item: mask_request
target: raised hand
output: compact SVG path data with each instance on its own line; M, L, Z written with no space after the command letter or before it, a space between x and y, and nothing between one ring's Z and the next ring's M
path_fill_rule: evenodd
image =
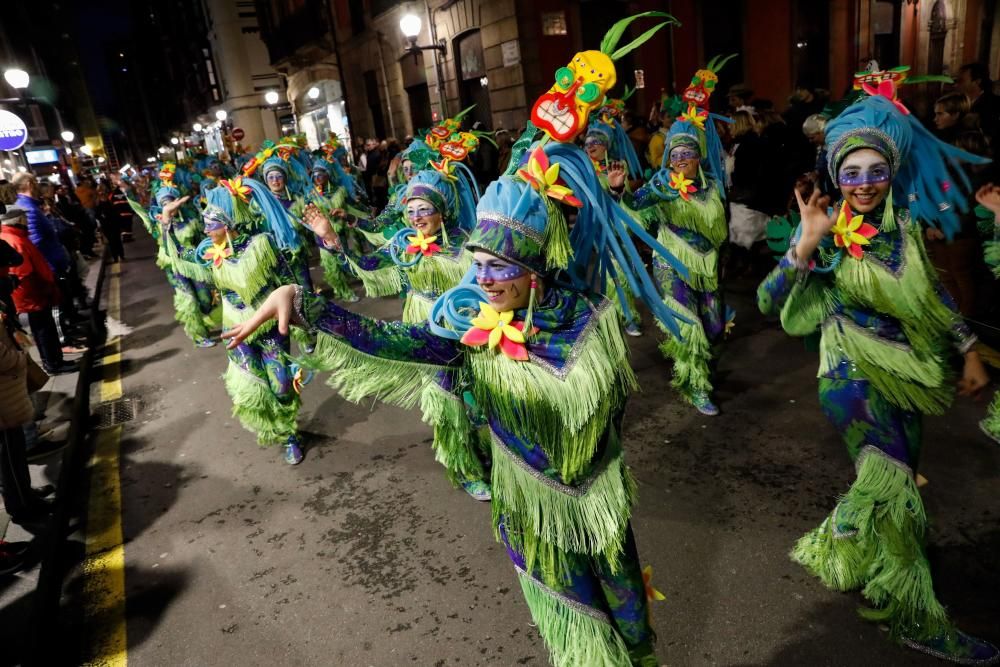
M796 248L796 254L800 262L808 262L814 251L836 222L836 217L827 213L831 198L824 195L817 188L813 191L808 200L804 200L799 190L795 189L795 196L798 203L801 219L801 233Z
M160 219L162 220L164 224L168 224L175 214L180 208L182 206L192 198L189 196L184 196L167 203L163 208Z
M303 214L303 223L313 231L321 240L326 247L340 251L342 247L340 239L332 227L328 218L313 204L308 204L305 208Z
M992 212L995 216L1000 217L1000 187L995 186L992 182L983 186L976 191L975 198L978 203Z
M229 339L226 349L233 349L261 326L272 319L277 319L279 333L286 336L294 307L294 301L296 286L292 285L285 285L274 290L248 320L234 326L221 334L221 339Z
M609 166L607 173L608 184L612 190L619 190L624 186L626 174L624 166L622 162L612 162Z

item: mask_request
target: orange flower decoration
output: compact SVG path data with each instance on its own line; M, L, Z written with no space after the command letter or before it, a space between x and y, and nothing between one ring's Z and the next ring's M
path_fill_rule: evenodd
M227 244L223 243L218 245L214 244L207 248L205 252L202 256L202 259L211 262L213 266L217 268L222 266L224 260L232 256L233 252L232 248Z
M433 236L425 237L422 231L417 231L417 235L412 235L407 237L409 244L406 248L406 252L410 254L415 254L419 253L425 256L430 256L441 251L441 247L435 243L437 236Z
M506 311L499 313L488 303L480 302L480 311L478 316L472 319L472 327L462 336L461 343L473 347L480 347L487 344L489 349L494 349L498 347L505 356L516 361L525 361L529 359L525 343L524 322L513 322L513 311ZM537 327L533 327L529 334L533 334L538 331Z
M550 164L547 156L540 145L534 149L527 164L517 171L517 175L530 185L543 196L554 199L578 208L582 208L583 204L565 184L559 177L560 164Z
M693 184L693 180L686 178L681 172L672 172L670 178L669 187L679 193L680 197L686 201L690 201L690 194L696 192L697 188Z
M871 238L877 234L877 229L864 221L863 215L854 215L847 203L844 202L837 220L831 230L837 248L845 248L852 257L859 260L863 258L863 251L862 246L869 244Z
M222 179L221 184L235 197L237 197L244 202L248 202L251 192L250 187L244 184L242 177L237 177L232 179Z
M903 115L910 115L910 111L905 106L898 98L896 82L891 79L884 79L878 82L877 88L867 83L862 83L862 88L864 92L871 96L881 96L889 100Z

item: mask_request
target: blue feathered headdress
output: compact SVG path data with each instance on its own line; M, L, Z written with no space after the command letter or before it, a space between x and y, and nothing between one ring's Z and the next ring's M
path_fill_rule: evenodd
M880 95L872 95L853 104L826 125L826 146L830 177L837 184L840 166L849 153L867 147L880 152L888 161L893 173L892 194L897 201L906 201L912 218L939 227L949 238L961 227L958 212L968 210L971 185L961 163L985 164L990 161L938 140L896 100Z

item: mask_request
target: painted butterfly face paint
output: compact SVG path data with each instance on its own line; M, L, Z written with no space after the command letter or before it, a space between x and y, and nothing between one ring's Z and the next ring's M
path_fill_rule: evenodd
M868 184L885 183L891 179L891 171L889 165L884 160L878 163L865 167L855 165L851 165L842 167L838 175L838 185L855 187Z
M528 269L516 264L511 263L498 258L491 258L487 260L475 260L473 263L476 269L476 280L480 285L498 282L504 282L513 280L523 276L528 273Z
M675 162L695 160L699 159L699 153L691 148L681 147L673 149L670 153L670 161Z

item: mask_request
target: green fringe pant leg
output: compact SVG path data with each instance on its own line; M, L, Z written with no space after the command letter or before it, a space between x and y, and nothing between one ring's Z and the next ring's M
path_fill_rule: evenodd
M331 290L334 298L341 300L352 300L356 296L348 281L349 275L346 268L340 258L340 254L335 251L320 248L320 262L323 270L325 282Z
M821 525L799 540L790 556L835 591L860 589L873 606L860 612L866 619L887 623L894 638L904 636L917 640L931 637L951 627L945 610L937 600L924 548L927 520L912 469L919 453L920 415L893 406L864 380L820 378L820 397L825 413L843 435L857 469L856 481Z
M661 287L664 304L689 318L691 323L679 323L681 334L680 340L664 330L667 336L659 346L661 353L673 362L673 375L672 386L687 399L700 392L709 393L713 392L711 365L713 355L712 344L721 335L724 325L722 321L721 304L717 291L705 291L694 288L668 266L656 264L656 275Z
M190 279L179 275L173 275L170 281L173 288L173 301L176 319L182 326L186 335L196 343L209 337L209 333L195 287Z
M245 341L229 352L229 363L224 378L226 388L233 402L233 413L246 429L256 434L260 445L269 445L284 441L297 432L297 418L300 406L299 395L294 389L287 361L287 339L276 332L276 326L256 336L249 343Z
M986 418L980 422L982 430L995 440L1000 441L1000 391L998 391L995 396L988 409Z
M641 325L642 321L641 314L637 307L635 297L626 280L623 278L621 282L621 295L614 285L609 283L608 287L609 297L616 305L622 315L623 321L626 326L633 324L637 326ZM616 273L621 274L616 261L615 266Z
M464 400L450 391L451 379L439 377L436 382L428 384L422 393L420 405L424 422L434 426L433 448L436 460L445 467L448 477L455 486L465 482L488 481L489 457L482 443L480 434L470 419Z
M499 534L517 570L521 587L534 622L549 652L550 662L556 667L656 667L658 663L653 648L655 636L650 625L645 586L631 529L627 529L625 551L614 568L601 557L592 557L560 551L559 561L563 564L561 575L542 573L536 564L529 573L525 568L525 561L501 521Z

